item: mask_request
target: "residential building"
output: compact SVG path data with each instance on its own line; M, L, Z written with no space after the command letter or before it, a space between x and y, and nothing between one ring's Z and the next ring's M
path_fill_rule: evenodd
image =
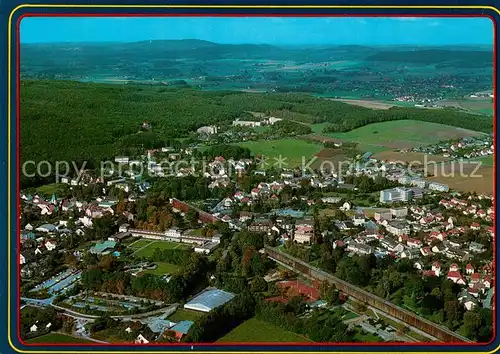
M364 244L353 242L352 242L348 244L347 249L349 251L362 255L367 255L372 253L372 247L369 246Z
M404 207L400 208L391 208L391 214L396 218L403 218L407 216L408 214L408 208Z
M387 231L392 234L397 236L406 234L407 236L410 232L410 227L406 220L393 220L389 222L388 223L386 227Z

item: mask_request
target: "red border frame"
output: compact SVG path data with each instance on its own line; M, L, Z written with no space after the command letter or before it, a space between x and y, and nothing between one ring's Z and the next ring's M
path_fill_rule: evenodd
M17 18L16 29L16 139L17 152L16 159L18 169L20 165L20 24L22 19L26 17L384 17L412 17L435 18L489 18L493 24L493 94L493 105L494 109L493 118L494 164L493 198L496 204L496 161L497 145L496 136L497 100L496 83L497 67L497 24L493 16L486 14L477 15L449 14L324 14L238 14L231 13L225 14L196 14L192 13L186 14L180 14L174 13L170 14L130 13L117 14L91 13L26 13ZM16 326L18 339L21 344L28 347L90 347L116 347L131 346L135 348L140 347L150 347L154 348L163 346L180 347L203 346L260 346L280 347L289 345L314 347L335 345L350 346L377 347L391 346L406 347L454 346L461 347L473 347L489 345L496 339L496 316L493 312L493 335L491 341L484 343L475 342L471 343L463 342L427 342L423 343L403 342L364 343L342 342L313 342L309 343L295 342L261 342L199 343L158 343L138 344L125 342L104 344L100 343L25 343L20 336L20 297L18 293L17 300L17 317ZM19 172L16 176L16 211L18 232L17 243L17 260L16 265L17 276L16 289L20 289L20 219L20 176ZM495 265L496 247L493 246L493 270L494 286L496 291L496 269ZM495 210L493 243L495 246L496 238L496 212ZM495 290L494 297L495 311L497 311L497 295Z

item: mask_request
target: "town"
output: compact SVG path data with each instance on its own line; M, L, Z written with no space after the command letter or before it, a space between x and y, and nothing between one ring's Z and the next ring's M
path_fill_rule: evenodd
M274 250L329 273L424 319L459 341L482 341L490 335L494 293L493 280L494 200L492 196L451 190L446 185L428 180L416 171L407 171L399 161L377 160L370 153L354 157L346 170L324 174L296 169L263 169L257 157L232 158L239 151L229 148L206 162L208 170L202 173L191 167L182 167L175 171L167 171L159 160L180 161L197 155L198 142L189 147L150 149L137 156L117 156L104 177L89 169L80 179L64 178L47 193L25 190L21 194L21 225L20 254L22 338L29 341L53 331L68 334L81 341L106 342L232 341L244 327L273 326L291 341L430 342L443 339L422 326L412 325L359 299L327 282L319 281L275 261L269 252ZM315 328L332 322L332 333L315 333ZM217 128L197 130L202 143L206 134L217 134ZM230 311L249 304L251 308L232 316ZM217 329L205 325L208 320L218 323ZM294 319L281 320L290 310ZM295 321L311 326L297 329ZM138 174L140 164L148 166ZM235 326L223 322L228 317Z

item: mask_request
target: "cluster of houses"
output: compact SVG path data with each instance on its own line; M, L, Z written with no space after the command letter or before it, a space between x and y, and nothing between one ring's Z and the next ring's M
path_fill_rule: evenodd
M432 155L441 155L444 157L454 159L464 158L468 159L477 157L492 156L494 153L493 137L489 135L485 136L475 137L465 137L457 141L441 142L440 143L423 147L417 147L410 150L414 152L421 152Z
M481 219L489 222L493 221L495 214L494 208L491 206L487 208L483 208L479 203L475 203L470 200L468 201L454 197L448 200L447 199L443 199L438 203L446 209L449 209L462 211L463 215L468 215L474 218ZM476 225L471 225L472 229L477 229L477 222ZM480 200L484 198L489 198L484 196L479 196Z
M458 294L458 300L464 305L467 310L471 310L482 303L483 307L490 308L495 305L492 302L493 289L492 278L493 267L490 262L479 269L475 269L473 265L469 262L463 269L455 263L451 264L447 272L442 267L439 262L433 262L431 269L423 271L424 276L437 277L445 276L450 281L463 287L462 291ZM415 266L422 270L422 265L416 262Z

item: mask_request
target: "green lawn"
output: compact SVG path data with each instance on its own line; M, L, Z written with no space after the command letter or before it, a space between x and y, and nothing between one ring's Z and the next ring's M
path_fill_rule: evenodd
M343 133L333 133L327 134L328 136L355 142L362 144L363 149L369 151L374 150L378 147L402 148L420 145L427 145L468 135L482 135L478 132L474 132L441 124L410 120L398 120L371 124Z
M260 126L258 127L254 127L253 129L258 133L263 133L267 132L271 130L271 127L269 126Z
M237 145L248 148L256 155L262 155L268 158L269 165L265 167L272 167L272 165L276 163L276 159L281 156L283 163L281 167L286 168L296 167L302 164L302 157L306 157L306 164L310 159L311 157L322 149L323 145L298 139L287 138L289 139L271 140L264 140L244 142Z
M86 340L82 338L76 338L68 335L57 333L49 333L38 337L27 340L26 342L31 344L46 343L93 343L92 341Z
M194 321L204 315L204 313L195 311L187 310L180 308L178 308L175 313L174 313L168 317L169 320L173 322L179 322L185 320L189 320Z
M407 335L412 338L418 341L423 342L431 342L432 340L427 337L420 334L416 332L412 331L409 331Z
M130 244L129 243L129 247L135 249L139 249L147 245L153 241L145 239L144 239L140 239Z
M255 318L246 321L218 340L218 342L311 342L309 339L294 333L282 329L274 325Z
M152 243L143 249L142 249L134 254L134 256L138 257L142 257L146 258L151 257L154 252L156 248L158 248L162 250L167 249L185 249L189 248L189 246L185 244L178 243L165 241L155 241Z
M319 124L315 124L311 125L311 128L313 133L321 135L322 134L324 129L329 123L317 123Z
M349 312L345 314L342 318L343 322L344 321L352 319L359 317L360 316L355 313L349 311Z
M149 274L161 275L170 274L177 272L180 268L179 266L173 264L161 262L154 262L157 266L157 268L153 270L148 270L144 271L144 273Z
M67 186L64 184L53 183L53 184L44 185L37 188L37 191L42 194L48 197L51 197L53 193L54 195L55 193L56 197L60 197L62 193L63 194L64 194Z

